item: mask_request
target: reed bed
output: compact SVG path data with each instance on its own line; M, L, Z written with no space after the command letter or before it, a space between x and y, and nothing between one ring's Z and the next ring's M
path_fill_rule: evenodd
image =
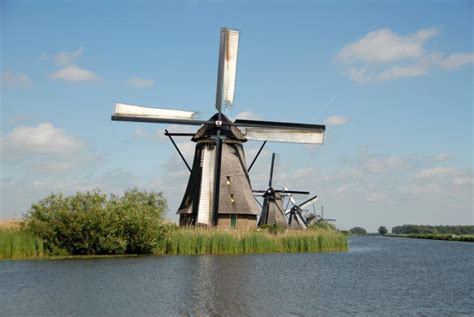
M18 229L2 229L0 232L0 259L15 259L24 258L39 257L44 256L44 249L43 244L43 240L26 231Z
M231 230L227 231L211 229L197 228L178 228L168 232L155 249L155 254L160 255L188 255L211 254L244 254L267 253L290 253L313 252L346 251L348 248L346 236L336 231L323 229L301 231L291 230L282 233L274 234L264 231L243 231Z
M474 235L464 235L444 234L430 234L426 233L424 234L411 234L407 235L407 237L412 238L425 239L440 240L455 241L474 242Z

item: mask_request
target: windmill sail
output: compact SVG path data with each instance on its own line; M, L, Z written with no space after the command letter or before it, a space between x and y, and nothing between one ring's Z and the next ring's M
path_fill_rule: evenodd
M304 124L295 123L277 122L250 120L245 120L237 119L235 123L244 135L246 139L251 140L274 142L302 143L311 144L323 144L325 127L324 125Z
M117 121L132 121L145 122L168 123L172 123L196 125L207 123L207 121L195 120L197 116L197 112L188 111L157 108L146 107L120 103L116 103L114 112L112 115L112 120Z
M224 108L229 108L233 107L235 87L239 41L239 31L227 28L221 28L220 47L219 54L218 75L216 99L216 108L219 112Z

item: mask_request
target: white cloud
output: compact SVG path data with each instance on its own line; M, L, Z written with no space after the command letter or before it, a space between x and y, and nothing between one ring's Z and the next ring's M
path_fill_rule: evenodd
M155 85L155 81L149 79L145 79L137 77L131 77L127 82L129 85L134 87L141 88L151 87Z
M69 52L61 52L55 55L54 58L54 62L59 65L67 65L72 63L73 62L82 55L84 49L85 48L81 47L76 50Z
M414 65L402 66L395 65L384 71L379 74L378 77L381 80L389 80L396 79L404 77L414 77L422 75L428 72L428 68L420 64L412 64Z
M254 111L248 110L250 111L243 111L236 114L235 118L230 118L233 120L237 119L250 120L259 120L260 118L258 115L253 112Z
M433 159L437 161L446 161L450 160L454 158L454 155L447 153L441 153L434 156Z
M347 62L357 61L376 62L384 62L398 60L406 58L420 57L423 53L423 44L429 39L439 32L435 29L422 29L415 33L404 36L395 33L388 29L380 29L367 34L361 39L353 43L344 46L338 54L338 59Z
M440 67L446 70L453 70L467 64L471 64L474 63L474 53L454 53L456 54L451 54L445 57L439 57L439 58L435 60L435 65L436 64Z
M338 126L343 125L349 122L349 120L347 117L341 116L330 116L325 120L325 124L329 126Z
M344 74L354 81L360 83L366 83L372 80L373 74L369 73L366 67L359 68L355 67L348 67L344 72Z
M4 72L3 74L2 72L1 82L2 80L2 86L6 87L10 87L14 88L19 87L25 87L29 86L32 82L32 81L29 76L23 73Z
M438 69L448 71L454 70L462 66L474 63L474 53L470 52L454 53L447 55L436 52L429 52L424 48L424 44L430 39L438 34L438 30L433 28L422 29L412 34L404 35L397 34L389 29L382 29L370 32L358 41L346 45L337 53L336 60L344 65L343 73L352 80L359 83L366 83L376 81L381 81L392 80L409 77L416 77L424 75L434 69Z
M56 72L50 74L49 78L56 80L60 80L73 82L78 81L93 81L97 79L97 75L93 72L89 70L83 69L74 64L65 67Z
M49 121L35 126L27 126L14 128L10 133L0 139L0 145L2 155L14 155L18 154L22 155L27 154L33 154L37 153L42 154L56 154L73 153L82 150L86 145L79 139L65 133L63 129L55 128Z

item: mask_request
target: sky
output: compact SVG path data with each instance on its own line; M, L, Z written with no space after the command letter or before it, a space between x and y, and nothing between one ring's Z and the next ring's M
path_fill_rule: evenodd
M81 2L49 1L6 1L0 3L1 37L0 218L22 217L35 202L52 193L71 193L99 188L106 193L120 193L131 187L164 193L169 205L168 217L173 220L190 175L163 131L192 132L197 128L143 123L113 122L109 119L115 102L165 108L198 111L202 119L208 119L214 112L220 26L239 29L241 33L234 108L225 114L232 118L326 124L325 145L268 143L250 174L253 188L264 189L268 180L271 152L279 153L279 164L275 176L276 186L309 191L321 197L315 206L317 213L324 205L324 216L336 219L335 225L343 230L359 225L372 232L382 225L390 228L400 224L473 225L473 6L471 1L337 1L279 1L275 2L215 1L157 2L147 1ZM188 161L192 161L194 145L189 139L179 138L178 143ZM252 160L261 143L250 141L244 145L248 163ZM300 202L306 197L294 197Z

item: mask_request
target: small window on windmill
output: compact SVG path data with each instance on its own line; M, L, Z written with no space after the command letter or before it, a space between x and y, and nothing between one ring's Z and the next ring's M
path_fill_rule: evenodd
M230 186L231 184L231 177L229 176L226 177L226 182L227 186Z
M231 220L230 218L231 221L230 226L231 224L231 228L235 229L237 226L237 214L231 214L230 216Z
M232 205L235 201L234 196L234 194L230 194L230 198Z

